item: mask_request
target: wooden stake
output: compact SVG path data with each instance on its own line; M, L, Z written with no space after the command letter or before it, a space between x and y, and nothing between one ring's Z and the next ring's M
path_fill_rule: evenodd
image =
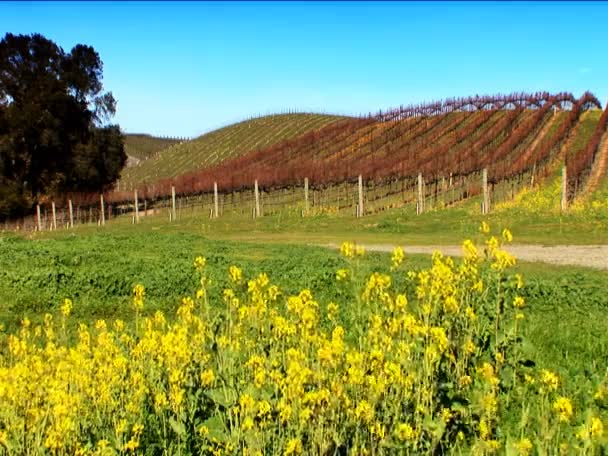
M259 193L258 182L256 178L254 185L255 203L255 217L260 217L260 202Z
M100 207L101 225L104 226L105 226L105 211L103 194L100 194Z
M135 215L135 223L139 223L139 211L138 206L139 208L138 197L138 192L136 189L134 192L134 197Z
M566 211L567 207L567 169L565 165L562 168L562 184L561 205L561 211Z
M536 170L536 163L534 163L532 171L531 182L530 186L531 186L532 189L534 186Z
M37 204L37 227L38 231L42 231L41 220L41 215L40 206L41 205Z
M489 210L489 196L488 192L487 175L487 168L484 168L482 172L482 181L483 197L482 210L482 214L488 214Z
M173 186L171 187L172 195L172 220L175 220L176 218L176 206L175 187Z
M359 175L358 178L358 217L362 217L364 213L363 198L363 190L362 179L362 175Z
M74 224L73 209L73 205L71 199L68 201L69 207L69 227L72 228L73 228Z
M218 191L217 182L214 182L214 217L217 218L219 217L218 204Z
M53 230L55 230L57 229L57 225L56 210L55 202L53 200L52 205L52 210L53 226L52 224Z
M304 214L308 214L309 210L309 201L308 197L309 187L309 183L308 178L305 178L304 181L304 193L305 205Z
M417 215L423 214L424 210L423 187L423 178L421 173L418 174L417 191Z

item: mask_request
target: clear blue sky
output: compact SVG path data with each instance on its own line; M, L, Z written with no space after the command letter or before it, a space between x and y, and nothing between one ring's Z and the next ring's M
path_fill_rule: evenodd
M41 33L68 50L77 43L91 44L99 53L104 63L104 85L119 100L116 120L126 132L145 132L160 135L192 136L250 116L293 109L358 115L413 102L436 100L452 96L546 90L551 92L569 91L578 96L588 88L605 103L608 96L608 3L542 2L405 3L387 2L283 3L111 2L0 2L0 33Z

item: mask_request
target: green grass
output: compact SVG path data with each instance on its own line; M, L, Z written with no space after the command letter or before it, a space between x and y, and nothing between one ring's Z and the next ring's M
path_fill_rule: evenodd
M266 116L238 123L210 132L190 141L170 147L161 154L132 167L126 168L123 172L121 178L121 185L133 186L146 182L150 183L165 178L173 177L181 174L200 169L259 148L266 147L284 140L293 138L341 119L343 117L321 114L285 114Z
M58 314L62 299L68 297L74 300L74 322L121 318L129 322L133 317L129 296L135 283L143 283L147 291L146 313L160 308L170 314L176 309L182 297L192 293L196 288L197 277L192 266L193 259L200 254L206 256L211 280L210 294L219 306L221 290L228 284L227 269L232 263L241 266L248 278L264 272L288 295L308 287L322 306L337 298L341 292L335 283L334 272L345 265L338 252L318 247L280 243L238 242L213 240L203 233L196 234L176 231L152 231L144 223L135 229L99 231L93 234L80 230L70 233L57 233L51 238L26 239L14 236L0 236L0 321L8 331L13 331L24 316L39 322L46 312ZM523 294L528 305L526 324L526 353L541 366L558 370L574 393L583 391L586 379L599 376L608 361L608 321L605 317L608 306L608 272L579 268L522 263L515 268L524 275L526 285ZM388 254L370 253L364 257L361 268L365 274L389 269ZM429 256L408 254L406 267L413 270L430 266Z
M576 133L569 145L567 153L568 157L574 157L586 147L592 137L602 112L601 110L590 110L592 111L587 111L582 115L576 128Z
M485 220L496 229L508 228L513 232L515 243L530 243L548 245L571 244L608 244L608 215L605 210L592 213L575 213L533 212L526 210L513 209L496 211L484 216L479 212L480 198L476 197L454 207L432 211L416 216L414 204L397 209L393 209L359 218L349 214L331 215L324 214L303 217L298 209L287 209L255 219L251 219L250 210L246 210L245 214L227 213L216 219L209 219L208 209L185 209L178 212L178 221L168 223L167 211L160 211L160 215L143 217L136 230L131 223L132 218L128 216L110 219L103 229L94 224L76 227L77 233L109 232L128 236L134 232L147 233L188 233L205 236L210 239L275 243L324 243L348 240L370 243L389 243L407 245L432 245L459 244L462 240L476 235L481 221ZM63 232L37 232L34 236L53 237Z

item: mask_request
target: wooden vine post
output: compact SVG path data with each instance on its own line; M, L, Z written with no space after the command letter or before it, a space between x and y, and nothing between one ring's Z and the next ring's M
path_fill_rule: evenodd
M484 168L482 172L482 189L483 193L482 212L485 215L489 213L489 197L487 177L487 168Z
M362 175L358 175L358 209L357 213L358 217L363 217L364 212L363 201L363 192Z
M307 215L309 211L309 194L308 196L309 188L309 183L308 178L305 178L304 181L304 189L305 209L305 215Z
M73 210L73 206L71 198L68 202L69 208L69 218L70 228L73 228L74 224Z
M172 221L175 221L176 219L176 202L175 187L173 186L171 187L172 201L172 208L171 217Z
M219 217L218 202L218 191L217 182L214 182L214 218L218 218Z
M135 217L134 222L137 223L139 223L139 212L138 193L136 189L134 192L134 199Z
M101 225L104 226L105 224L105 211L103 194L100 194L100 211Z
M567 169L565 165L562 168L562 182L561 203L561 211L566 211L567 207Z
M258 180L256 179L254 183L254 187L255 205L255 217L260 217L261 214L260 209L260 198L259 193Z
M41 215L40 206L41 205L37 204L37 227L38 231L42 231L41 220Z
M423 186L423 180L422 173L418 173L417 186L417 215L423 214L424 210Z
M52 205L52 212L53 226L52 224L53 230L55 230L57 229L57 225L56 210L55 202L53 200Z

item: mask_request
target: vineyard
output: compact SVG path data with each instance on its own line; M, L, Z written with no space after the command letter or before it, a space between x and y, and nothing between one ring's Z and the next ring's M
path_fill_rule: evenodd
M174 145L181 143L184 140L176 138L166 138L156 137L144 134L126 134L124 138L125 144L125 152L129 157L133 157L138 160L146 160L163 150Z
M138 222L140 215L161 213L175 220L184 209L200 208L214 218L232 213L257 217L294 209L306 215L328 212L360 216L415 205L417 214L479 199L481 213L505 207L532 192L541 195L551 191L551 208L561 211L586 205L608 205L603 199L608 113L591 93L586 93L578 99L570 94L518 93L504 96L463 98L400 108L360 118L341 118L323 115L287 114L254 119L209 133L197 139L173 145L138 165L126 168L116 190L102 195L81 194L67 195L39 206L40 213L16 222L14 227L39 229L83 223L99 222L128 213ZM560 186L561 193L552 191Z
M162 154L153 155L150 160L124 170L120 185L131 188L136 185L145 182L154 182L160 179L176 176L187 172L206 167L249 151L263 148L287 138L296 137L309 131L314 130L334 122L341 118L336 116L313 114L283 114L252 119L219 129L189 141L177 143L163 147Z

